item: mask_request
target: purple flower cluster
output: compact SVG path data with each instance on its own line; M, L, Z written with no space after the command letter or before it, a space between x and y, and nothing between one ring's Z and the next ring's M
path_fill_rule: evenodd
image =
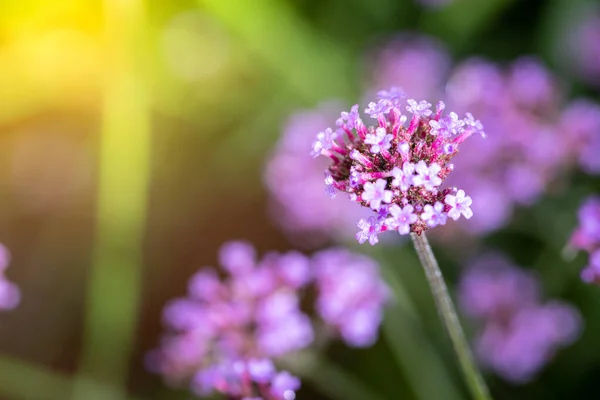
M444 98L447 105L459 112L469 111L476 115L486 127L487 141L467 141L455 161L456 171L449 179L449 183L460 185L473 199L473 210L479 217L456 225L474 233L486 233L500 228L508 222L516 206L533 204L575 160L589 173L600 173L600 158L596 157L600 149L600 106L589 101L576 100L568 104L556 77L535 58L523 57L505 67L481 58L471 58L457 64L446 77L445 68L432 70L433 79L422 86L423 97ZM382 50L377 62L385 64L373 67L375 72L396 69L397 59L405 59L405 54L411 54L410 59L434 59L436 50L438 59L447 59L447 53L441 47L427 44L402 46L395 40ZM403 85L406 80L417 82L418 71L410 73L411 64L403 65L404 78L387 73L377 80L378 86ZM413 69L419 69L419 62L413 62ZM433 87L430 82L439 82Z
M582 170L589 174L596 175L600 174L600 105L588 100L575 100L566 107L562 113L559 127L569 140L564 145L570 153L574 154Z
M464 141L473 134L484 134L482 124L469 113L462 119L453 111L444 117L444 102L438 103L435 111L431 110L431 104L425 101L405 100L403 92L396 87L386 91L377 92L378 101L369 103L365 111L370 120L377 121L372 125L365 125L355 104L349 112L343 112L337 122L338 127L334 132L330 127L318 134L313 144L312 155L329 157L332 162L326 172L325 184L333 192L346 192L352 201L372 210L376 216L360 220L358 225L361 229L356 238L361 244L368 240L372 246L378 242L378 234L392 229L402 235L412 232L419 234L430 228L445 224L448 217L456 220L462 215L467 219L472 216L471 199L464 191L453 188L441 189L441 184L454 168L450 161ZM409 121L405 111L412 115Z
M570 31L568 47L571 51L570 58L570 66L587 82L600 87L600 10L596 7L592 9L585 10L586 14L583 18L577 20L578 26Z
M314 110L298 112L290 117L284 129L282 136L266 166L265 173L265 181L272 195L272 205L270 209L276 222L285 230L290 233L293 239L301 245L321 245L332 236L343 237L353 230L356 220L368 214L360 206L339 198L330 200L323 190L323 171L326 166L326 159L315 163L305 151L313 142L315 132L323 131L331 120L335 118L339 106L330 103L321 105Z
M600 285L600 196L592 196L585 200L578 213L579 225L573 233L570 240L570 244L573 248L585 251L589 253L589 264L581 273L581 278L586 282Z
M458 113L472 112L486 126L487 140L471 140L461 145L462 150L453 161L457 169L448 179L448 184L461 187L473 200L472 210L479 217L450 225L436 232L452 238L457 227L474 234L485 234L501 228L509 221L516 207L533 205L545 192L561 187L556 182L576 164L589 174L600 174L600 105L588 100L577 99L568 102L556 77L537 58L523 57L506 66L480 58L467 59L451 68L451 60L445 48L436 41L417 35L401 34L382 47L368 53L368 88L401 87L417 98L443 99L447 105ZM322 132L318 146L336 143L344 147L340 141L345 134L338 129L326 130L327 122L333 120L332 104L310 112L302 112L293 116L284 131L284 135L267 169L267 183L277 202L277 220L294 233L319 232L321 236L339 238L356 219L364 218L360 228L375 241L373 225L377 218L370 219L360 211L355 203L337 199L330 201L316 188L322 184L322 160L309 165L308 157L301 149L308 141L309 131ZM389 133L378 130L363 139L369 151L385 154L393 146ZM386 105L375 102L368 114L386 111ZM377 90L369 89L365 91L371 99ZM334 185L328 185L329 195L336 193ZM336 152L335 148L316 149ZM326 175L327 182L331 183L333 178ZM351 119L355 114L351 112L346 115Z
M21 295L19 288L13 283L7 280L5 273L10 261L10 255L8 249L4 246L0 244L0 310L12 310L20 303Z
M364 347L372 345L377 339L378 328L383 318L383 306L390 296L386 286L380 279L374 279L378 273L378 265L370 258L358 255L341 248L335 248L317 253L314 258L315 262L318 267L315 271L315 280L318 291L318 297L316 301L316 310L325 323L336 330L347 344L356 347Z
M386 293L385 287L378 274L378 266L369 258L339 248L316 253L312 259L294 251L283 254L270 253L257 260L254 248L246 242L229 242L222 246L219 261L228 275L222 280L213 269L203 268L190 279L187 297L173 301L164 308L164 322L170 331L162 340L161 347L148 355L148 365L151 370L162 374L170 381L192 379L192 389L197 393L203 395L216 391L237 399L263 398L267 400L289 400L294 398L294 392L300 385L299 380L286 372L276 372L271 360L310 346L315 338L315 323L324 324L333 336L339 336L352 346L364 347L370 345L376 340ZM300 307L305 294L316 290L316 313L321 320L314 320Z
M514 207L520 205L532 205L571 164L571 160L576 159L589 172L600 172L597 159L591 153L600 149L600 108L590 103L578 101L560 108L564 102L556 80L540 62L532 58L521 58L504 70L490 62L478 59L466 61L457 67L449 80L447 97L450 103L458 109L474 110L486 125L489 140L484 143L468 143L465 151L456 159L457 174L452 177L466 187L476 201L475 212L481 212L481 217L468 228L476 232L485 232L500 228L506 223Z
M195 375L192 382L192 390L200 396L207 396L213 391L228 395L230 399L253 400L295 400L296 392L300 387L300 380L286 371L278 372L270 359L252 359L247 361L238 360L234 361L227 361L211 366Z
M540 283L534 275L515 266L505 257L495 252L483 256L474 261L462 278L459 289L459 302L465 314L479 322L482 326L475 343L476 353L481 364L508 380L519 383L529 381L550 361L557 350L570 344L578 337L581 329L581 319L578 311L566 303L554 300L546 302L541 301Z

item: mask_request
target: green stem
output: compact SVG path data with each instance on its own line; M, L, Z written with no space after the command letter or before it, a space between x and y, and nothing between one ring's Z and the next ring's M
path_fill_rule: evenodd
M143 70L145 50L143 35L145 31L144 4L143 0L104 0L107 52L107 64L103 108L102 134L100 143L99 180L97 197L96 228L91 270L88 278L83 349L80 358L78 375L73 398L84 400L124 398L139 305L141 262L141 248L145 224L147 197L150 174L150 114Z
M456 310L451 299L441 271L427 239L424 233L420 235L411 232L412 240L420 261L425 271L427 279L432 291L437 308L443 323L447 329L465 379L468 387L474 399L481 400L490 400L491 398L489 391L475 363L457 315Z

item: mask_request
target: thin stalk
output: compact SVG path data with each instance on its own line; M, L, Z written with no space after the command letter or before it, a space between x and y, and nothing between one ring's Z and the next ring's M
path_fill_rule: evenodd
M471 352L458 318L456 310L450 296L441 271L427 239L424 233L420 235L411 232L411 237L420 261L425 271L428 282L431 288L437 309L450 337L467 385L474 399L481 400L492 400L489 391L475 363Z

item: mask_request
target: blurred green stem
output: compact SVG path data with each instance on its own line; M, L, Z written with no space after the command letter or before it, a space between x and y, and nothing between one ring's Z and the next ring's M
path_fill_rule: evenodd
M148 183L149 179L150 119L147 94L141 69L146 44L142 37L145 25L143 0L104 0L108 65L103 108L103 123L100 150L96 229L92 264L88 282L83 346L74 398L84 400L124 398L138 309L140 282L141 245L145 220Z
M425 271L428 282L431 288L436 305L442 321L448 332L455 351L466 382L474 399L481 400L490 400L491 398L489 391L475 363L467 341L458 318L456 310L450 296L441 271L427 239L424 233L420 235L411 232L412 240L420 261Z

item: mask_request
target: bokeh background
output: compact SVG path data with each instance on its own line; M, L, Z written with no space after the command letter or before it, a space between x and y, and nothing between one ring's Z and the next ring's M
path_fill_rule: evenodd
M189 399L192 395L184 388L171 388L144 369L144 353L157 345L161 331L161 308L171 298L184 294L188 277L203 265L216 265L218 246L230 239L250 239L260 252L298 248L312 252L286 233L275 219L264 178L265 163L291 114L334 98L351 105L362 100L372 51L401 32L430 36L446 46L455 61L477 54L505 64L523 55L537 55L550 67L570 96L600 97L595 81L573 66L572 42L567 41L595 4L581 0L458 0L432 6L409 0L59 0L53 2L26 0L0 2L0 240L13 254L7 277L19 285L23 298L17 309L0 314L0 399ZM485 376L498 399L594 399L600 397L600 289L581 283L578 274L587 261L583 254L566 261L560 254L575 226L577 209L584 196L600 190L599 179L576 172L562 188L526 207L519 208L506 228L477 238L478 244L505 252L522 267L537 269L546 295L571 301L582 313L585 327L577 343L559 352L532 382L514 385L490 373ZM356 380L388 399L426 399L418 387L437 387L438 400L451 392L468 398L412 248L405 243L391 241L376 250L367 245L356 247L389 266L387 276L407 289L379 342L371 349L350 350L339 344L328 349L321 370L305 375L299 399L344 399L336 389ZM434 246L451 287L455 286L461 271L463 245L457 248L442 240Z

